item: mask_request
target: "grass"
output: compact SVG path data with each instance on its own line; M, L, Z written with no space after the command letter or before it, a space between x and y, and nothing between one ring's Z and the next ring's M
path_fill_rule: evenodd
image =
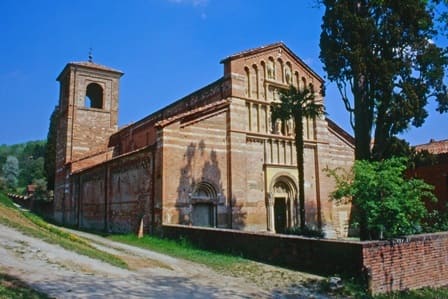
M48 223L38 216L29 212L23 211L16 208L10 199L2 193L0 193L0 223L16 229L30 236L38 238L48 243L57 244L66 249L92 258L97 259L118 267L128 269L127 265L123 260L116 256L99 250L95 248L87 241L77 236L61 230L55 226Z
M21 281L14 277L4 274L0 274L0 298L31 299L44 299L51 298L44 294L34 290Z
M321 293L328 293L328 285L324 282L317 282L302 273L279 268L269 268L265 265L253 262L238 256L213 252L199 249L184 239L176 241L147 236L139 239L134 235L111 235L106 237L109 239L183 259L209 267L222 274L243 278L265 289L280 289L296 284L301 284L313 288L319 286ZM16 208L9 198L0 192L0 223L13 227L31 236L36 237L53 244L58 244L67 249L124 268L128 268L126 263L121 259L115 256L101 251L91 246L89 242L82 238L61 230L55 226L47 223L41 218L31 213L22 211ZM337 297L387 299L406 298L410 299L437 298L448 298L448 287L434 289L430 288L392 293L387 295L369 296L360 283L353 279L344 279L344 288L333 295ZM0 273L0 298L49 298L45 295L34 291L18 280Z
M448 298L448 287L444 287L440 288L426 288L415 290L391 293L391 294L375 296L374 299L443 299Z
M286 289L292 286L305 285L309 288L317 288L318 283L315 276L299 272L255 262L235 255L225 254L199 249L184 239L177 241L150 236L145 236L139 239L134 235L111 235L106 238L130 245L158 252L178 258L201 264L210 268L223 275L241 278L262 288L267 290Z
M343 278L343 288L334 292L330 292L328 280L324 281L320 285L322 291L333 295L337 298L345 298L368 299L448 299L448 286L444 287L434 288L423 288L414 290L402 291L395 292L373 296L369 295L363 284L359 279L351 278Z
M215 270L228 270L235 266L240 266L243 264L248 264L249 261L240 257L203 250L197 248L184 239L176 241L150 236L145 236L139 239L137 236L130 234L126 235L113 235L106 237L109 239L146 249L191 261L197 263L205 265Z
M222 274L245 278L245 279L258 285L263 288L281 288L296 284L302 284L311 288L319 288L321 293L331 294L326 280L318 282L312 279L296 276L293 274L297 272L279 268L266 270L266 266L237 256L218 253L199 249L184 239L177 241L148 236L139 239L134 235L111 235L106 238L120 242L187 260L207 266ZM343 279L344 283L343 289L333 294L336 298L390 299L437 299L448 298L448 288L425 288L417 290L398 292L384 295L370 296L364 288L361 282L355 279Z

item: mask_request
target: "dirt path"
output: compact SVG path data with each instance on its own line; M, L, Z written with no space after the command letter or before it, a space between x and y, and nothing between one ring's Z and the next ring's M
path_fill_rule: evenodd
M68 251L56 245L46 243L41 240L30 237L8 227L0 225L0 272L15 276L28 284L32 287L53 297L58 298L176 298L277 298L285 297L292 298L327 298L312 293L312 291L298 285L294 291L273 290L270 286L265 288L241 278L224 276L204 266L150 251L115 242L90 234L74 231L70 231L90 240L92 244L100 249L117 255L124 259L130 266L130 270L121 269L100 261ZM276 268L267 265L266 272L270 272L269 267Z

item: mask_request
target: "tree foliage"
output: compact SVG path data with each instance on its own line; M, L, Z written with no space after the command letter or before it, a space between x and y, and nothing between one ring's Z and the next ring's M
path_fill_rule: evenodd
M306 86L302 89L299 89L291 85L288 90L282 90L279 92L280 96L280 102L274 102L272 105L272 119L274 122L278 119L285 121L293 120L295 125L295 142L297 163L299 184L299 199L300 221L300 228L303 232L306 226L305 221L305 206L304 183L304 141L303 136L304 132L303 123L303 118L314 118L324 113L324 106L319 102L315 102L315 93L313 85Z
M53 111L50 120L49 128L47 136L46 151L44 164L45 174L47 182L47 186L49 190L54 190L54 186L56 167L56 153L57 137L58 111L58 106L56 106Z
M4 179L5 179L7 188L11 189L15 189L16 188L18 183L19 169L19 163L18 159L14 156L8 156L4 164L3 163L2 171Z
M433 41L437 33L433 22L434 10L428 1L416 0L401 1L383 0L321 0L325 7L320 42L321 51L320 58L328 75L328 79L335 82L340 92L345 107L350 113L352 126L355 134L355 156L357 160L366 159L374 159L379 160L383 158L392 137L404 131L411 125L418 127L423 124L428 113L425 108L429 100L435 99L438 104L437 110L442 113L448 111L448 101L447 88L443 81L448 60L447 50L437 46ZM371 151L371 138L374 137L374 145Z
M356 208L355 223L361 223L364 219L369 233L368 238L387 238L422 232L422 221L429 215L423 200L437 200L432 192L433 187L418 179L407 180L403 175L407 167L407 160L403 158L393 158L377 162L371 162L364 160L356 161L351 171L342 175L336 170L328 170L329 175L336 179L336 190L331 194L337 201L346 200L352 201Z
M14 178L16 178L13 189L17 188L16 193L25 190L26 186L33 183L34 180L44 178L43 164L44 160L43 158L45 154L45 141L28 141L30 142L12 145L0 145L0 165L2 169L7 166L7 157L12 156L16 158L18 162L18 171ZM10 186L3 170L2 172L3 180L3 185ZM11 178L10 182L12 182Z
M45 142L41 141L31 141L26 143L25 142L23 149L18 153L18 157L20 165L19 184L20 187L25 187L30 184L32 184L34 179L44 178L43 166L45 151Z
M47 186L47 182L45 178L40 178L38 179L34 179L33 181L33 185L35 185L35 191L33 195L33 197L37 200L48 200L49 196L48 197Z

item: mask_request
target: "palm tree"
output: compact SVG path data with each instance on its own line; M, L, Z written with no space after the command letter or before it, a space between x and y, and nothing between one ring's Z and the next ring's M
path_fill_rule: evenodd
M279 119L285 122L292 118L295 123L295 142L297 163L299 186L299 201L300 227L303 232L305 225L305 205L304 182L304 142L303 135L304 131L303 124L303 118L314 118L324 114L325 113L323 103L315 103L315 93L312 85L311 84L307 87L301 88L299 89L291 85L287 90L279 90L280 102L276 102L272 103L272 107L271 114L273 122Z

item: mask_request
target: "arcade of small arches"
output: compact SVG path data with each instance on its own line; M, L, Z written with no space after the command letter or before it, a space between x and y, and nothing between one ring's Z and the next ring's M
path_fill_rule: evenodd
M276 61L271 55L266 62L262 60L257 64L245 67L245 80L246 84L245 93L247 97L246 105L247 113L247 131L253 132L280 135L292 138L295 134L295 125L292 119L285 121L277 120L273 122L270 115L270 103L279 100L278 95L278 90L287 88L292 85L300 89L308 85L312 86L314 82L308 82L305 76L300 76L299 71L293 69L292 64L288 61L284 62L280 57ZM308 140L315 140L315 119L303 118L304 128L304 138Z
M271 55L267 61L261 60L257 66L257 64L253 64L244 68L246 76L245 80L246 84L245 94L250 99L278 100L278 93L275 91L279 88L286 88L291 85L292 85L300 89L304 88L308 84L312 85L314 82L307 82L306 76L300 76L299 71L293 69L292 64L288 61L284 62L280 57L276 61ZM264 80L265 84L262 84L260 78L260 74ZM259 88L261 84L263 88Z

